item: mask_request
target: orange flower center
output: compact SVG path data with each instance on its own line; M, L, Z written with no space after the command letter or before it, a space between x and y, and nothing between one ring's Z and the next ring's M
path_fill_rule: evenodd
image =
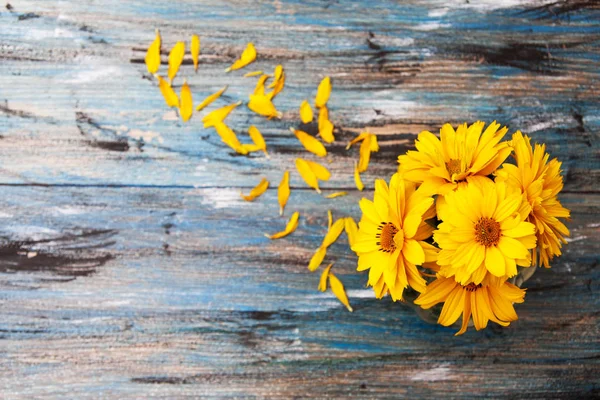
M453 174L458 174L462 172L461 164L461 160L457 159L449 159L451 160L446 163L447 170L451 178Z
M376 244L380 246L380 251L391 253L396 250L396 246L394 241L394 237L398 231L397 227L393 223L389 222L383 222L377 228L380 232L376 236L379 240Z
M469 292L473 292L482 287L482 284L477 284L477 285L473 283L469 283L468 285L464 286L463 285L463 289L469 291Z
M475 240L482 245L486 247L489 247L497 245L500 239L501 233L500 223L490 218L486 217L482 217L475 225Z

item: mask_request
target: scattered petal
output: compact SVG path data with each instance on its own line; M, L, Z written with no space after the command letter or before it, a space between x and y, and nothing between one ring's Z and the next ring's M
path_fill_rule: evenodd
M148 72L151 74L155 74L159 70L161 62L160 54L161 44L161 39L160 34L158 29L156 29L155 39L150 45L147 50L145 58L145 62L147 67Z
M329 272L328 277L329 275L329 282L331 289L334 294L345 307L351 312L353 311L352 307L350 306L349 301L342 283L333 273Z
M163 96L168 107L179 107L179 99L175 92L172 88L170 84L159 75L155 75L158 80L159 84L159 88Z
M182 119L185 123L192 117L193 111L193 103L192 94L188 84L185 79L181 89L180 100L181 98L179 110Z
M274 70L274 81L267 87L271 89L275 87L278 80L279 80L283 77L284 73L282 65L280 65L280 64L276 66Z
M254 95L264 95L265 93L265 88L264 86L266 81L269 77L269 75L263 74L258 80L256 84L255 88L253 92Z
M315 100L315 106L318 108L325 106L330 96L331 90L331 81L329 76L326 76L320 83L317 90L317 94Z
M345 229L350 247L352 247L356 242L358 234L358 227L356 223L352 217L346 217L345 220Z
M367 170L370 159L371 149L371 143L372 137L371 135L367 135L361 144L359 152L358 172L364 172Z
M299 111L301 120L304 124L310 123L313 119L313 112L311 107L307 100L305 100L301 103Z
M326 143L333 143L335 140L333 133L334 126L329 119L329 115L327 107L323 106L319 111L318 126L319 134Z
M316 176L318 180L327 181L330 179L331 175L330 171L327 168L320 164L316 162L305 160L309 167L315 175Z
M332 211L330 210L327 211L328 219L328 231L330 230L333 223L333 220Z
M284 231L279 232L269 236L270 235L264 235L271 239L278 239L286 236L294 232L298 226L299 212L295 211L297 212L294 212L287 224Z
M285 72L282 71L281 75L278 78L276 72L274 81L269 86L269 87L273 87L273 89L269 94L268 92L267 97L271 100L278 94L282 91L285 85Z
M262 178L262 179L258 185L252 189L250 193L247 196L242 193L241 192L241 196L244 200L248 201L252 201L261 195L267 190L269 186L269 182L266 178Z
M280 215L283 215L284 210L290 195L290 189L289 185L290 173L286 170L284 173L281 181L278 188L278 200L280 207Z
M349 150L351 147L353 145L364 140L369 134L368 132L362 132L356 137L350 141L346 147L346 150Z
M306 160L299 158L297 158L295 162L297 170L302 178L306 183L310 187L314 189L319 193L321 193L316 175L310 167Z
M204 129L215 125L220 122L223 122L230 112L243 102L239 101L223 107L218 109L214 110L202 118L202 122L204 123Z
M248 151L244 147L239 141L236 134L223 122L218 122L213 126L221 138L224 143L240 154L247 154Z
M261 150L268 156L266 145L264 138L260 131L253 125L249 127L248 132L253 142L259 150Z
M324 270L321 275L319 284L318 289L319 291L324 292L327 290L327 281L331 267L333 266L333 263L330 263Z
M346 196L348 193L344 191L339 191L341 192L335 192L330 194L326 196L324 197L328 199L333 199L339 197Z
M185 46L184 42L177 42L171 50L168 57L168 75L169 81L172 85L173 80L178 72L184 57L185 51Z
M345 223L345 218L340 218L333 223L330 227L323 240L321 247L327 248L337 240L344 229Z
M194 34L191 38L190 50L194 66L194 70L197 72L198 68L200 51L200 39L198 35Z
M326 254L326 248L324 247L319 247L319 248L313 255L309 263L308 268L311 272L314 272L321 264Z
M267 96L261 95L251 95L250 100L248 104L248 108L258 114L270 118L282 118L282 113L277 110L271 101Z
M200 111L209 105L217 99L227 90L228 86L226 85L220 90L206 97L196 108L197 111Z
M318 156L323 157L327 156L327 152L323 144L314 137L303 131L290 128L290 129L296 136L306 150Z
M364 189L364 185L361 179L360 174L358 170L358 164L356 163L355 162L354 177L355 184L358 190L361 191Z
M257 53L253 43L250 42L242 53L241 57L235 61L232 65L224 71L227 72L240 69L246 66L256 60Z
M263 75L264 72L261 70L257 70L259 71L255 71L249 72L243 75L243 77L253 77L261 75Z

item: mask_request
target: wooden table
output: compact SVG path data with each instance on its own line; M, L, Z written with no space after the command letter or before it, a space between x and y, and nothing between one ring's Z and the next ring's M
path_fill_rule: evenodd
M467 397L599 397L600 113L600 5L595 1L456 0L356 2L326 1L34 1L4 0L0 14L0 340L0 385L3 398L306 397L332 398ZM436 132L443 123L498 120L547 144L549 152L563 161L565 188L560 200L573 211L570 242L551 270L539 270L529 283L525 303L516 307L520 319L505 330L494 326L454 338L454 330L423 323L411 309L388 299L375 301L343 238L329 249L328 258L347 287L355 313L348 313L331 294L317 292L319 274L307 271L307 263L326 231L328 208L337 216L361 216L356 201L372 195L373 179L394 173L397 155L412 147L416 134L425 129ZM186 76L197 101L228 83L229 89L217 105L247 99L256 79L242 77L243 72L283 65L287 73L286 87L274 102L284 115L281 121L267 121L240 107L226 121L240 133L255 123L266 137L271 157L234 155L211 129L203 129L198 114L186 125L168 110L142 59L157 27L162 31L164 50L196 33L203 39L200 71L194 75L189 54L175 83L177 91ZM314 193L292 173L292 195L284 218L279 217L275 190L284 169L293 169L295 157L307 155L287 128L298 125L298 106L303 99L313 99L319 80L330 74L334 88L329 104L338 140L329 147L332 175L324 193L349 189L350 195L330 201ZM381 147L363 178L368 188L363 194L354 189L352 169L358 150L345 151L346 142L366 126L379 136ZM250 40L256 44L260 60L242 72L223 73ZM297 232L288 238L270 242L262 234L279 231L294 209L303 215ZM239 199L240 188L247 192L264 175L273 183L267 193L253 204Z

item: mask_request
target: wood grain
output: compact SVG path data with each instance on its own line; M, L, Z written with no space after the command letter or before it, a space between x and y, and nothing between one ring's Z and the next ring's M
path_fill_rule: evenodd
M0 12L0 304L0 389L4 398L177 398L184 397L317 398L480 397L591 398L600 393L598 263L600 256L600 8L595 1L409 1L403 2L161 1L13 1ZM396 156L410 148L420 130L437 131L442 124L496 120L546 143L551 154L563 161L565 192L561 199L573 212L570 242L551 270L539 270L528 284L526 303L516 306L520 320L505 329L494 327L455 338L451 329L426 324L407 306L373 299L344 238L332 246L327 257L348 289L355 313L348 313L331 294L317 292L318 276L307 271L308 261L325 233L328 208L336 215L359 217L358 199L371 194L373 178L388 177L396 170ZM163 63L171 45L196 33L202 37L202 56L198 75L187 57L175 84L177 92L185 76L197 101L228 83L230 89L216 105L247 99L256 80L222 72L251 40L256 44L260 59L246 70L271 70L279 62L286 68L286 87L274 102L284 115L281 121L264 121L241 105L227 120L239 134L253 123L264 133L271 157L234 155L211 130L202 130L199 113L186 125L169 111L143 63L144 52L158 27L163 35ZM292 172L292 194L285 218L279 218L275 184L299 155L310 158L288 129L299 125L298 107L303 99L313 99L319 80L330 74L334 88L329 105L337 136L326 160L333 174L324 191L349 190L349 196L327 201L310 189ZM345 151L345 143L365 126L379 135L381 147L364 177L366 193L354 191L351 168L358 150ZM288 238L271 242L262 235L279 231L295 209L303 215L297 232ZM239 190L253 187L265 175L273 185L257 202L250 204L239 199Z

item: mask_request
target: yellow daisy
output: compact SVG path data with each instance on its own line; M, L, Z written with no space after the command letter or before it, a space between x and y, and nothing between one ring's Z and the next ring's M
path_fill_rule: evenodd
M563 189L563 180L560 174L561 163L555 158L548 162L549 154L545 152L545 145L535 144L535 149L531 147L530 138L518 131L513 135L512 144L515 150L515 157L517 165L505 164L497 173L497 180L505 180L507 184L515 186L524 192L531 207L531 211L527 219L536 226L537 248L533 250L533 264L550 268L549 262L555 256L560 256L562 243L566 243L565 236L569 236L570 232L567 228L558 218L570 218L570 211L561 205L556 195Z
M445 277L455 276L455 280L463 285L470 283L479 284L483 282L487 272L494 276L505 279L517 274L517 265L527 267L532 263L529 250L536 246L535 225L525 221L530 209L521 192L502 182L494 182L486 178L478 184L470 183L460 187L456 191L448 193L445 197L445 206L438 210L438 217L442 222L434 233L434 241L438 243L440 250L437 262L441 266L440 273Z
M397 173L391 178L389 188L384 180L378 179L375 183L374 202L364 198L359 203L363 213L356 240L352 247L359 257L357 271L369 270L368 286L373 286L377 299L389 292L394 300L402 300L404 289L410 286L421 293L425 288L425 281L415 266L436 260L437 248L423 241L431 236L434 228L423 221L434 216L433 199L416 190L416 185L403 179Z
M404 155L398 156L399 168L398 172L402 174L406 180L423 184L422 190L432 194L444 194L455 189L460 182L471 181L490 175L500 166L509 155L512 150L507 141L500 142L508 130L505 126L499 130L500 125L494 121L483 132L484 122L478 121L469 126L465 123L459 126L456 132L450 124L444 124L440 130L440 139L428 131L421 132L415 142L416 151L409 151Z
M471 283L465 286L458 283L453 279L440 276L426 287L426 291L415 300L415 304L420 305L423 309L428 309L439 303L445 303L438 319L438 323L444 326L449 326L455 323L462 313L462 327L455 335L461 335L466 331L471 315L476 330L484 329L490 320L503 326L507 326L518 318L512 303L520 303L524 301L525 291L509 283L496 278L491 280L490 284L486 285Z

